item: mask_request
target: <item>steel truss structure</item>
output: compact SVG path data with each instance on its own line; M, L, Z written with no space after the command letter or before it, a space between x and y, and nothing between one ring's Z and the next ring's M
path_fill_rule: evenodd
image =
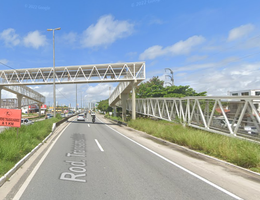
M118 84L118 85L110 96L109 99L109 104L111 107L115 106L118 101L120 101L121 97L121 94L129 94L132 89L133 84L138 85L141 81L145 79L146 78L139 80L135 82L131 81L133 82L122 82Z
M174 98L156 98L136 99L136 112L140 114L149 116L169 121L177 121L189 126L208 131L223 134L228 134L234 136L238 135L253 138L259 138L260 130L260 119L259 115L260 107L260 97L247 96L239 96L233 97L223 96L215 97L212 96L208 97L196 97ZM132 111L132 100L128 99L126 104L127 110ZM120 106L121 102L117 102L117 106Z
M55 72L56 76L55 81L58 84L88 83L107 82L121 82L139 80L145 80L145 62L134 62L132 63L119 63L109 64L87 65L73 66L55 67ZM36 68L28 69L6 70L0 70L0 85L34 85L53 84L53 66L48 68Z
M1 108L14 109L18 108L18 99L14 98L8 98L6 99L1 99ZM37 104L38 103L30 99L24 98L22 98L21 104L22 108L24 106L28 106L33 104Z
M10 92L15 94L20 95L25 98L29 99L27 102L30 100L31 103L36 104L34 103L40 104L44 104L45 102L45 97L39 93L28 87L23 85L19 86L11 85L12 86L6 85L8 86L4 85L6 86L2 86L2 90L3 89ZM21 100L24 101L26 100Z

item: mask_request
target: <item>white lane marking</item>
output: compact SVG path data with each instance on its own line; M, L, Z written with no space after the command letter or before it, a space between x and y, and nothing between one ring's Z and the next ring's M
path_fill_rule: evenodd
M89 123L88 126L89 127L90 127Z
M206 183L210 185L232 197L238 200L243 200L243 199L230 192L219 186L213 183L198 175L183 167L172 161L157 153L150 149L135 141L129 138L118 131L105 124L108 127L122 136L136 144L150 152L166 161L182 170L197 178Z
M22 195L27 187L34 176L45 159L57 141L62 134L70 124L68 124L60 134L51 145L44 155L33 170L22 186L16 194L14 198L12 199L15 200L19 200Z
M97 145L102 152L104 151L102 147L99 143L97 139L95 139L95 141L97 144Z

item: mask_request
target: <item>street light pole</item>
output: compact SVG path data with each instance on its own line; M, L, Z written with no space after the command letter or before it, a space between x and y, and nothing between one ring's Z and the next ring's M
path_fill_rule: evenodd
M54 31L56 30L60 30L62 28L57 28L53 29L47 29L47 31L53 31L53 104L54 116L55 119L56 115L56 95L55 82L55 78L56 74L55 69L55 35Z

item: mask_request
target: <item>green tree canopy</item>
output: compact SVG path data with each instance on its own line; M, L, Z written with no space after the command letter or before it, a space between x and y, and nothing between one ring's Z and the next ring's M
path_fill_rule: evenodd
M163 87L164 81L160 80L157 75L157 77L154 77L147 82L143 83L141 83L137 88L136 93L136 97L138 98L142 98L161 97L176 97L195 96L206 96L206 92L197 93L194 89L190 88L190 86L173 86Z
M108 103L108 99L104 100L103 100L98 103L98 109L102 111L109 112L111 112L113 110L112 107L110 107Z

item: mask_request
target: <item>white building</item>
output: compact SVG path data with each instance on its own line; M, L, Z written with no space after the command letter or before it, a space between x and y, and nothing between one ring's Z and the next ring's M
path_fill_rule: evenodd
M260 89L249 90L248 88L248 90L244 90L234 91L228 92L230 96L260 96Z

